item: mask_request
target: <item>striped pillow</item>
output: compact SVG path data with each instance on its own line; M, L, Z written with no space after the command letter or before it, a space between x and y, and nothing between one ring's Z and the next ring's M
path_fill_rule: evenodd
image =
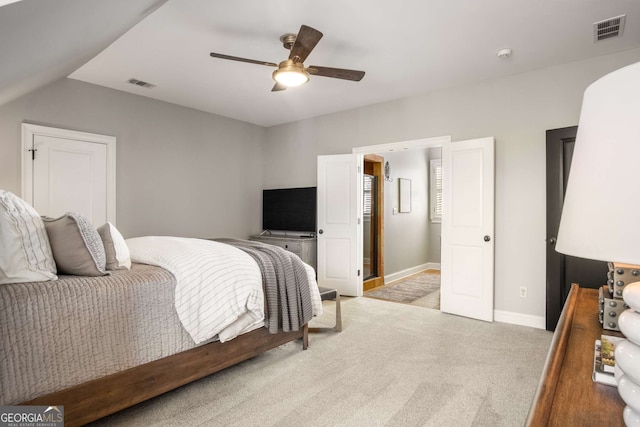
M96 229L86 217L74 212L69 212L58 218L43 218L46 230L51 246L53 255L59 274L87 276L101 276L111 274L106 269L106 259L105 250L101 239Z
M0 284L16 283L38 281L57 280L56 267L48 238L42 219L33 207L11 192L0 190Z

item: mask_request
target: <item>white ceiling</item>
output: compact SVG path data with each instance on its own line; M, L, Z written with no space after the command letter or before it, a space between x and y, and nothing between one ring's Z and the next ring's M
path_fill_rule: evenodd
M91 60L71 74L72 78L165 101L264 126L270 126L400 98L453 86L458 86L620 51L640 47L640 0L404 0L400 1L372 0L311 1L307 0L169 0ZM325 35L305 62L306 66L315 65L362 70L367 72L361 83L314 76L307 85L280 92L272 92L272 67L211 58L208 53L213 52L277 63L289 56L278 39L284 33L297 32L302 23L322 31ZM593 43L593 22L627 14L623 37ZM131 77L158 85L151 90L127 83ZM513 48L513 55L506 59L497 58L496 52L503 48Z
M58 79L65 77L99 53L133 26L167 0L100 0L0 0L0 106Z

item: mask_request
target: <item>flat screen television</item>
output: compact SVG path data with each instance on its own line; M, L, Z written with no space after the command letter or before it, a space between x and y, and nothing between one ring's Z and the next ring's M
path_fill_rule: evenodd
M315 233L316 227L316 187L307 187L303 188L269 189L263 191L263 229L271 231L288 231L311 232Z

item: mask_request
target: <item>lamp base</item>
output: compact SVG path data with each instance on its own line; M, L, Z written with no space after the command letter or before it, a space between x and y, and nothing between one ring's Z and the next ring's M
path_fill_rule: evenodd
M637 362L640 358L640 348L639 344L640 338L640 281L625 286L623 292L623 298L626 304L631 308L620 315L620 329L627 339L616 346L615 354L616 368L619 372L616 376L619 394L627 405L623 413L623 417L626 425L640 427L640 366Z
M630 407L626 406L623 412L623 418L626 426L629 427L640 427L640 414L639 414Z

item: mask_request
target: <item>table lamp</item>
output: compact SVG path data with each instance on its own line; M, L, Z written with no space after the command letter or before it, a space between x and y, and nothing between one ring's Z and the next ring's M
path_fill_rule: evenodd
M640 62L622 68L604 76L589 86L585 91L558 235L556 250L565 254L595 260L640 265ZM619 326L626 339L616 350L618 392L626 404L623 417L628 426L640 426L640 276L637 283L625 285L622 298L630 308L619 317Z

